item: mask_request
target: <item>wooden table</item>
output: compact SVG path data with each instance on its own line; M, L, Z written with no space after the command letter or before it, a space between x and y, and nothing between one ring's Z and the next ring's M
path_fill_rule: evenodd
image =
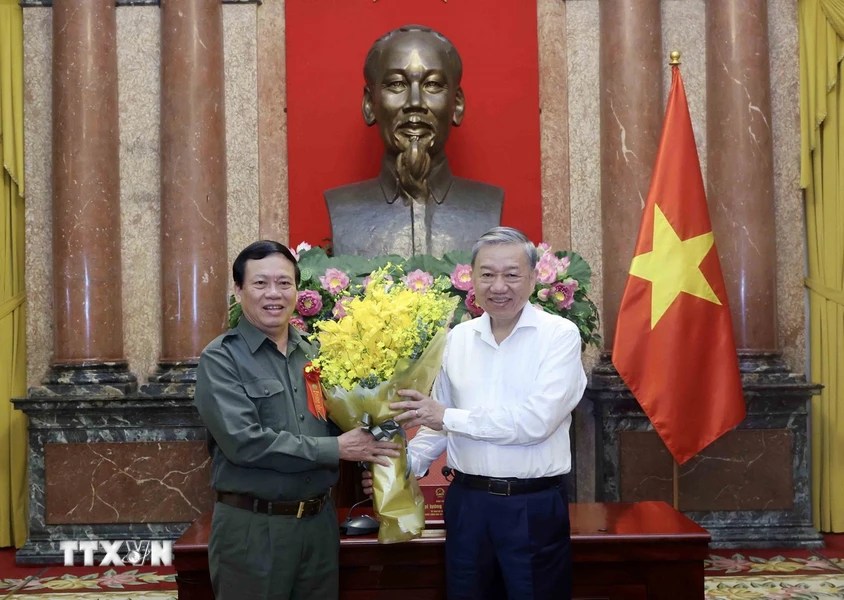
M708 553L709 533L664 502L570 504L574 568L574 597L584 600L702 600L704 596L703 562ZM340 551L340 597L344 600L378 600L382 599L423 600L444 600L444 530L431 528L425 531L421 538L402 544L379 545L374 536L342 537ZM174 544L174 563L180 600L213 600L208 573L207 544L210 527L210 512L197 520Z

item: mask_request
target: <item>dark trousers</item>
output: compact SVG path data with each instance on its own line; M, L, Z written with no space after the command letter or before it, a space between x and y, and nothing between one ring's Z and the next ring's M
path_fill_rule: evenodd
M334 506L330 501L319 514L298 519L294 516L267 516L216 502L214 511L209 542L209 569L216 600L337 600L339 588L339 533Z
M564 483L560 486L537 492L510 496L498 496L452 481L443 506L446 529L446 568L448 600L519 600L570 599L572 575L570 529L567 492Z

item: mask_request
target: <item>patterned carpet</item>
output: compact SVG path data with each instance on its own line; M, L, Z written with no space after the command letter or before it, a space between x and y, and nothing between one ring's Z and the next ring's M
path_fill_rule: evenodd
M827 547L816 550L749 550L713 551L705 562L706 584L706 600L844 600L844 536L827 536ZM92 568L52 566L21 567L14 564L14 555L11 549L0 549L0 600L83 600L177 600L174 569L167 567L100 569Z
M711 554L705 565L706 579L706 600L844 600L844 554L841 550L829 544L825 549L807 551L793 550L766 551L762 550L737 551Z

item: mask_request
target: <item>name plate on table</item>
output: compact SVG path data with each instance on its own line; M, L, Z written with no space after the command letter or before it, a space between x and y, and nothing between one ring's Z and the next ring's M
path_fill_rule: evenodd
M426 524L442 524L444 520L444 515L443 511L445 496L450 482L442 475L442 469L446 464L446 458L444 455L431 465L428 476L418 481L424 498L424 512Z

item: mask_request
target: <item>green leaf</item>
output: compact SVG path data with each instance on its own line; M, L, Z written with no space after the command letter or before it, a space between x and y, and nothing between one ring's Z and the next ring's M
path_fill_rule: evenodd
M555 253L559 258L568 257L571 262L567 270L567 274L578 281L582 286L588 286L591 282L591 269L587 262L578 254L572 251L562 251Z
M234 295L230 295L229 299L228 316L228 325L230 329L236 327L242 315L242 307Z

